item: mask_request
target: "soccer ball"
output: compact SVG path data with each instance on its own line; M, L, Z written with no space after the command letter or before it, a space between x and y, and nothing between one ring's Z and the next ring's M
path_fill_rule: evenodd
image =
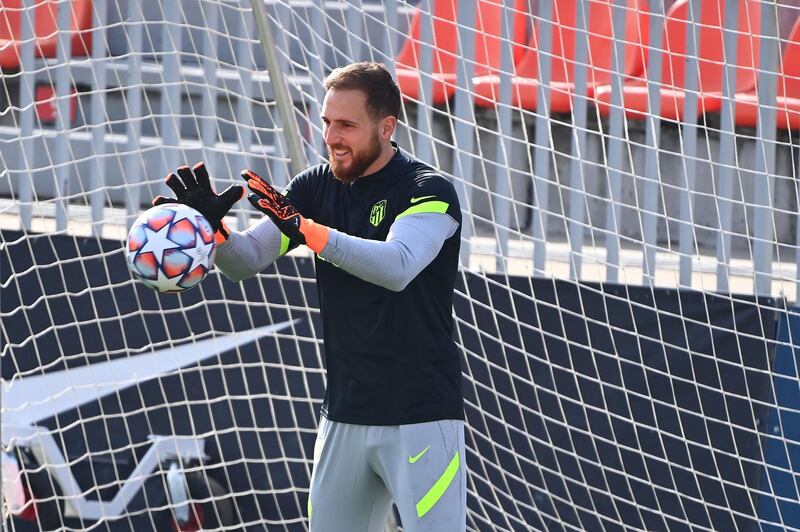
M133 223L128 235L126 249L128 265L134 276L149 287L162 292L180 292L195 286L204 279L213 264L215 253L214 231L206 218L193 208L179 203L158 205L146 211Z

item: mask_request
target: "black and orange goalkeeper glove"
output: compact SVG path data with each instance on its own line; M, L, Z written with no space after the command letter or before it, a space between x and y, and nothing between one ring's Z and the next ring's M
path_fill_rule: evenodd
M316 223L312 220L303 217L285 196L278 191L262 178L250 170L243 170L242 177L247 181L248 187L252 192L247 198L255 208L268 216L283 234L287 236L293 244L305 244L316 253L321 253L328 241L328 227Z
M220 194L216 194L211 185L208 172L203 162L199 162L192 169L185 165L177 169L177 177L173 172L165 178L166 185L175 193L176 199L158 195L151 203L155 206L167 203L180 203L190 206L202 214L208 221L218 236L217 240L228 238L230 231L223 222L224 216L229 212L233 205L243 197L245 188L240 185L232 185Z

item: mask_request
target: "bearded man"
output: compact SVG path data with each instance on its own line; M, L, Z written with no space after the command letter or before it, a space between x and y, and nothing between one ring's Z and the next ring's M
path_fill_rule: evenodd
M244 232L231 232L221 220L244 189L215 194L209 189L195 206L218 228L216 266L235 282L257 274L294 247L304 244L314 251L327 372L327 384L316 443L308 509L311 532L381 531L394 501L406 532L461 531L466 529L466 472L460 352L453 339L452 301L459 260L461 212L454 186L430 167L402 153L392 140L402 101L398 87L383 65L363 61L333 70L325 81L326 92L321 115L329 162L309 168L293 178L283 194L250 170L242 172L251 192L247 199L266 216L261 222ZM167 184L181 196L209 180L202 162L191 169L185 166L167 178Z

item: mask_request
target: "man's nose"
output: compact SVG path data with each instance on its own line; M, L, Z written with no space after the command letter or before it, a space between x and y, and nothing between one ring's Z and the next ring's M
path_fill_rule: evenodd
M336 144L335 140L337 140L338 136L333 127L328 127L324 132L324 140L326 144L331 145Z

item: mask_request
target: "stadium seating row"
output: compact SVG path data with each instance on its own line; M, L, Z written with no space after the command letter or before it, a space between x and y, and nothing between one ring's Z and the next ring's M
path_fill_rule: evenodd
M723 102L725 0L702 1L699 19L697 116L720 111ZM646 0L627 0L622 100L626 116L642 120L650 111L648 76L649 15ZM759 0L740 0L737 33L735 119L737 125L755 127L759 112L756 86L758 71L761 4ZM683 120L685 99L686 33L689 18L689 0L678 0L667 12L664 26L662 68L659 91L661 97L660 114L664 119ZM501 21L504 7L502 0L478 0L473 87L476 105L487 107L495 106L500 98ZM574 84L577 4L576 0L556 0L553 5L553 29L549 55L551 59L550 110L556 113L569 113L578 90ZM606 117L611 111L611 86L614 37L612 0L592 0L588 17L587 86L580 91L596 102L599 113ZM513 47L512 106L537 111L539 103L539 24L528 30L527 0L515 0ZM434 43L432 103L440 105L452 97L456 90L456 70L459 58L457 15L458 0L436 0L432 19ZM800 22L799 18L792 30L780 62L776 108L777 126L782 129L800 130ZM396 59L398 83L404 95L411 99L420 99L420 38L422 14L417 10L412 19L408 35ZM22 0L5 0L3 14L0 18L0 69L18 68ZM43 1L36 4L36 57L54 57L57 45L56 2ZM72 56L88 55L91 46L92 0L72 0Z
M0 69L14 69L20 66L20 47L22 40L22 19L24 11L23 0L2 0L0 14ZM40 58L55 57L58 43L58 26L57 22L58 2L40 0L35 4L33 16L35 21L35 57ZM71 27L71 48L73 56L88 56L91 49L91 37L93 6L93 0L72 0Z
M703 1L699 18L697 116L721 111L724 65L724 0ZM648 91L648 43L649 14L645 0L628 0L627 5L622 100L626 116L642 120L651 110ZM735 123L742 126L756 126L758 114L756 87L759 59L761 3L757 0L739 0L735 94ZM662 71L659 85L661 118L684 120L686 48L686 31L689 26L689 0L679 0L667 11L663 33ZM586 97L594 99L601 115L607 116L611 111L611 85L614 36L612 20L613 4L612 0L593 0L588 17L588 49ZM554 1L552 41L549 52L551 60L550 111L560 113L569 113L578 88L574 85L576 9L576 0ZM493 107L500 99L500 0L478 0L476 27L481 30L476 39L474 90L476 105ZM457 0L438 0L433 17L434 59L432 104L442 104L455 94L458 50L456 18ZM511 105L528 110L538 110L539 49L538 44L539 26L535 24L529 37L525 37L525 22L529 19L523 6L518 5L514 22L514 69ZM777 126L782 129L800 129L800 18L794 25L780 62L777 98ZM410 99L420 99L419 42L421 13L416 12L408 36L397 58L398 80L403 94Z

